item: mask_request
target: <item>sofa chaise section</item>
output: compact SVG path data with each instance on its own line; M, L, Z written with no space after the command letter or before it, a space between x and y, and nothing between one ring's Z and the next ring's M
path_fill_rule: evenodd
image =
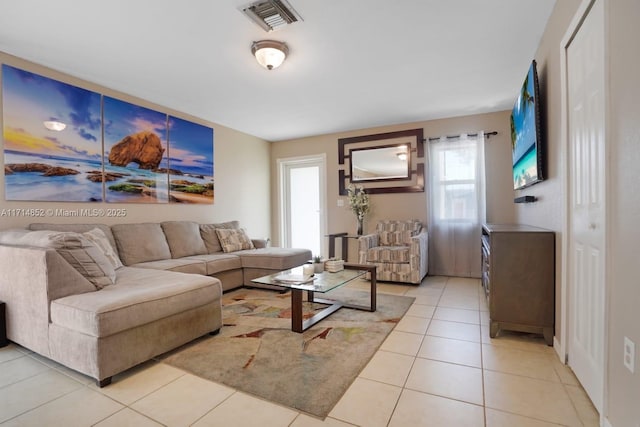
M218 280L210 277L165 271L125 267L118 270L116 284L94 292L71 295L51 302L50 348L53 358L77 370L102 381L124 370L206 334L218 331L222 325L221 298L221 287ZM69 351L70 347L82 351Z
M53 360L96 379L101 386L109 383L112 376L201 336L219 330L222 326L221 303L221 285L218 279L211 277L155 270L124 267L117 269L115 284L98 289L75 269L53 248L5 245L0 246L0 299L6 302L7 336L12 341Z

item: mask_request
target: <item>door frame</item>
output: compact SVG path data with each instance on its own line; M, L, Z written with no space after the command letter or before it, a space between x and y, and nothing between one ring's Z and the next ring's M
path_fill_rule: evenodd
M560 309L561 325L560 329L561 337L560 341L554 336L554 347L562 362L566 364L569 356L568 352L570 311L569 291L569 252L571 221L570 223L571 201L569 196L570 186L570 149L569 108L567 50L596 1L603 2L604 12L604 64L605 96L604 116L605 127L604 132L605 144L604 148L605 168L603 175L604 182L604 248L605 252L604 263L604 291L603 360L602 373L603 377L602 404L600 419L601 425L609 425L606 416L608 409L608 383L607 379L608 353L608 336L610 304L611 262L610 256L611 216L611 203L607 194L611 194L610 147L607 142L611 141L610 118L611 111L610 104L608 49L609 44L608 15L609 0L582 0L560 43L561 110L561 136L564 141L561 145L561 154L565 171L563 179L565 202L563 224L561 275L561 298Z
M312 155L280 158L276 160L277 168L278 190L277 194L278 214L279 242L284 246L288 239L288 228L286 225L288 218L288 199L286 196L286 185L285 174L288 167L292 166L319 165L319 188L320 231L321 235L320 241L321 253L325 254L327 249L327 245L324 238L327 229L326 178L326 153Z

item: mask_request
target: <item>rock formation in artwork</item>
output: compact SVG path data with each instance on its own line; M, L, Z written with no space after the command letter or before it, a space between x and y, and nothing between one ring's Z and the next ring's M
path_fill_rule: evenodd
M125 137L111 148L109 156L109 161L111 165L124 167L133 162L138 164L140 169L151 170L157 169L162 159L164 151L159 137L154 133L150 131L143 131Z
M5 175L9 175L13 173L26 172L42 172L42 176L58 176L75 175L81 173L78 171L73 169L56 166L53 166L41 163L25 163L23 164L11 164L5 165Z
M92 170L87 172L87 179L93 182L103 182L103 175L102 171L96 170ZM117 180L129 175L129 174L114 172L104 172L104 182L108 182Z

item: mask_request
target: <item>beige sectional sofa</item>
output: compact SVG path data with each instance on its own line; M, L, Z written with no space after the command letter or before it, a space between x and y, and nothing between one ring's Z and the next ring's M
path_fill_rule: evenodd
M222 327L221 295L223 291L251 284L253 278L305 263L312 255L307 249L267 248L264 241L248 239L237 221L205 225L187 221L172 221L160 223L104 225L100 224L30 224L30 231L0 233L0 300L6 302L7 336L10 340L77 371L95 378L100 386L110 383L112 376L203 335L216 332ZM106 238L101 242L87 240L95 233Z

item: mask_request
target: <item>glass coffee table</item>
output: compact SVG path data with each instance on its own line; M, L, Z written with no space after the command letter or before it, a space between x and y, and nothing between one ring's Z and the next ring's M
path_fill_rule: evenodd
M252 282L280 287L291 290L292 324L292 331L300 333L304 331L343 307L372 312L376 311L376 266L360 264L344 264L344 270L333 273L325 271L321 273L315 273L312 281L303 283L297 282L285 282L276 280L277 276L281 278L285 275L289 277L302 275L302 267L282 271L274 274L253 279ZM370 272L370 306L365 306L349 304L333 300L315 298L315 293L325 293L343 286L357 278L363 277ZM308 301L329 305L308 319L303 320L303 295L306 291Z

